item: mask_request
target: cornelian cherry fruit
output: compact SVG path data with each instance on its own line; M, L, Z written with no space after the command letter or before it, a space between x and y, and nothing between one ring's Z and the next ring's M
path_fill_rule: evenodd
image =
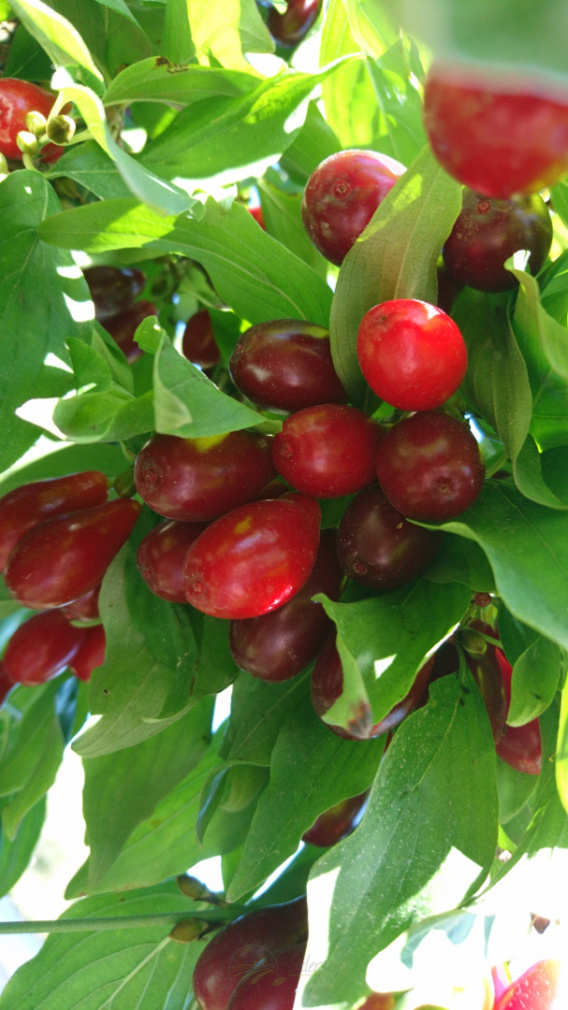
M187 523L175 520L164 520L152 529L140 543L137 554L138 569L148 586L155 595L170 602L186 603L184 575L184 558L189 548L206 527L204 523Z
M359 327L357 339L357 354L363 375L375 393L394 407L406 411L425 411L441 406L456 392L464 378L467 367L467 350L459 328L447 314L437 307L415 299L395 299L373 307L364 316Z
M19 132L27 130L26 117L29 112L35 111L41 113L47 120L55 100L55 96L34 84L21 79L9 78L0 78L0 152L8 158L21 161L22 153L18 147L16 138Z
M35 685L43 683L63 670L70 665L84 642L86 629L74 627L58 609L31 616L15 631L8 643L3 661L6 673L13 683Z

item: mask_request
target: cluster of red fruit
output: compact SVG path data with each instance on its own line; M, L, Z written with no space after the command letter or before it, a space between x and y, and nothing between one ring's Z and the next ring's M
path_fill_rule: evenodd
M315 971L317 964L312 964L307 953L307 909L305 897L300 897L283 904L256 909L223 925L201 954L195 966L193 980L194 996L202 1010L248 1010L252 1006L257 1010L292 1010L301 975ZM554 1010L560 990L561 973L559 961L543 960L534 964L514 980L508 966L495 967L483 982L483 996L475 998L470 992L472 1003L464 1002L464 1006L479 1006L482 997L484 1010ZM374 992L358 1005L357 1010L392 1010L396 1004L394 994ZM179 884L184 889L184 877Z
M107 500L109 488L106 476L96 470L23 485L0 499L0 566L10 593L22 606L40 611L20 625L9 641L1 664L0 693L3 699L14 684L39 685L69 667L80 679L88 680L93 669L104 662L105 633L99 618L98 595L102 578L115 555L130 535L140 510L139 502L128 499Z
M35 84L17 78L0 78L0 154L6 159L21 162L25 157L39 155L42 162L47 164L55 162L64 152L65 148L61 145L73 135L75 124L69 117L63 114L51 118L51 113L56 99L54 95Z

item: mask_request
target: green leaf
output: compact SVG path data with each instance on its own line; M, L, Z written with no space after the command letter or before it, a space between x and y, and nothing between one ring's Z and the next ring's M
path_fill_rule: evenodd
M531 79L536 71L550 77L554 83L565 83L567 70L565 48L561 41L568 28L568 16L563 4L557 0L526 0L520 8L516 0L503 0L498 4L485 0L474 3L456 3L452 0L431 0L426 6L419 0L381 0L381 5L416 38L422 40L434 53L437 58L451 62L476 61L490 69L492 74L508 74L513 66L519 79Z
M232 97L219 96L182 110L171 124L147 146L140 157L146 167L166 179L183 178L184 185L228 185L248 176L258 176L285 151L299 131L305 115L300 107L317 85L336 70L333 65L315 76L286 69L274 77L261 81L253 91Z
M362 48L372 56L377 57L389 46L396 42L398 34L389 15L384 12L374 0L347 0L346 5L351 29Z
M263 216L268 232L288 249L305 262L322 277L326 278L329 265L310 240L304 227L301 214L301 193L288 193L261 179L259 186Z
M158 735L120 752L84 760L85 784L83 795L83 809L91 852L89 860L89 890L101 880L117 857L123 845L138 824L150 817L158 803L185 778L203 756L207 748L214 700L206 699L185 716Z
M272 752L270 782L260 798L243 850L241 858L227 893L228 901L237 900L259 886L286 859L295 852L304 832L308 830L320 814L342 800L362 792L370 786L382 755L384 743L383 737L367 743L343 740L327 728L316 716L310 699L306 698L284 723ZM291 780L295 787L290 789Z
M541 715L551 703L558 687L561 668L561 652L556 644L540 635L522 654L514 663L511 690L511 699L506 722L512 726L520 726Z
M347 63L321 85L327 122L345 148L357 148L371 146L377 133L380 114L370 75L370 61L359 59ZM323 25L320 54L320 64L325 65L338 58L353 54L362 54L361 44L353 36L345 3L341 0L331 0ZM345 101L345 94L349 95L349 102Z
M556 783L560 800L567 814L568 814L568 681L567 679L562 690L557 744L556 763Z
M96 252L114 249L143 247L164 254L178 252L203 264L210 276L220 297L242 318L254 323L281 318L306 319L324 326L328 325L332 294L326 283L300 260L262 230L242 205L234 202L229 211L209 199L202 220L193 220L186 216L165 219L135 201L115 200L67 211L50 219L41 230L42 239L67 248Z
M461 208L461 189L439 166L426 147L384 199L368 225L345 258L341 267L332 306L330 329L333 358L339 376L354 400L359 402L366 394L367 386L362 376L356 353L357 331L363 315L374 305L393 298L417 298L436 303L436 265L440 250Z
M125 1L126 0L96 0L96 2L122 15L136 25L139 24Z
M203 843L198 840L195 827L199 810L202 791L219 760L218 754L219 736L217 735L206 754L190 774L161 800L149 819L136 827L106 875L92 890L98 892L141 886L156 883L163 879L183 873L196 862L217 854L228 852L242 843L254 810L254 804L237 813L228 813L219 808L206 831ZM66 897L77 897L88 888L88 863L77 872L66 892Z
M308 887L310 924L319 925L310 936L310 957L326 963L308 978L302 1006L351 1003L359 997L368 961L409 927L427 916L453 909L483 879L493 860L496 842L497 797L495 787L495 752L488 720L481 698L469 673L462 678L449 676L432 684L430 703L410 716L398 730L380 766L363 820L354 834L331 849L313 866ZM373 929L357 927L357 923L373 922Z
M213 59L224 67L251 71L245 57L246 52L274 52L274 43L261 17L254 0L225 0L222 21L220 25L218 7L207 0L170 0L167 6L164 30L164 52L177 63L185 63L196 56L201 63L206 58Z
M106 392L94 393L86 393L67 399L60 400L53 411L53 419L59 430L71 440L79 442L89 443L103 440L116 441L113 425L116 416L124 406L130 404L132 397L124 391L116 388ZM126 433L125 437L141 433L137 430ZM142 433L150 429L143 427Z
M100 81L104 78L93 61L88 48L73 24L40 0L11 0L11 6L26 28L45 50L54 64L58 66L77 64Z
M466 585L475 592L496 592L492 570L485 554L477 543L463 538L458 541L444 537L437 555L424 574L424 578L436 583L460 582Z
M176 186L157 176L132 157L114 140L106 119L105 111L102 101L90 88L79 85L65 86L60 90L57 104L60 108L67 101L74 102L83 118L91 136L114 162L125 183L137 199L143 201L158 212L164 214L177 214L191 207L194 202L189 196Z
M2 239L0 243L0 340L3 348L0 369L0 410L3 421L3 435L0 468L4 469L17 459L38 436L15 415L15 410L28 400L37 396L44 360L50 351L66 362L67 353L64 341L66 337L83 337L87 335L89 324L76 321L70 313L69 304L79 310L78 320L88 297L87 286L69 253L58 253L38 239L38 228L45 215L56 213L60 208L52 188L37 172L25 171L12 172L0 185L0 212L2 219Z
M545 311L541 303L539 286L535 278L526 272L511 268L511 272L517 277L520 285L512 324L525 332L525 340L530 341L537 345L554 372L564 380L568 380L568 350L566 336L566 327L561 325Z
M0 1008L17 1007L24 1010L76 1010L79 1000L92 1010L102 1010L112 1004L114 1010L132 1010L134 1006L169 1007L173 1010L181 1010L189 1005L194 964L201 949L199 944L180 944L167 939L173 923L166 920L163 925L141 928L55 934L48 937L40 952L11 978L0 997ZM105 917L179 912L180 920L191 913L188 900L180 894L174 881L147 890L117 895L106 894L77 902L61 918Z
M436 584L421 579L407 586L353 603L335 603L322 596L325 609L336 625L344 647L356 663L359 671L364 680L372 708L373 723L377 723L400 701L407 695L426 656L451 630L463 617L471 598L471 590L466 586L458 583ZM330 722L336 703L327 713Z
M0 896L4 896L10 891L26 870L35 848L44 822L46 803L44 797L29 810L20 823L14 839L11 840L7 837L2 838L0 844Z
M502 482L487 482L481 495L473 507L460 517L443 525L443 529L477 540L487 556L492 567L498 592L511 612L522 621L563 647L568 649L568 628L565 611L565 601L568 597L568 517L565 513L547 508L526 499L513 487Z
M102 200L108 200L130 197L131 190L120 174L115 163L95 141L88 141L79 145L69 148L46 174L47 179L68 178L83 186Z
M313 100L309 103L304 124L293 142L287 149L280 160L281 167L296 181L301 185L305 183L314 170L325 158L341 150L341 145L339 140L320 112L317 103Z
M16 30L10 44L8 58L3 71L6 77L13 78L21 78L29 80L43 80L49 78L52 72L52 65L48 56L36 40L21 23Z
M214 383L200 370L175 350L168 337L164 334L154 365L154 391L155 431L187 438L221 435L236 430L253 427L265 420L260 414L220 391Z
M270 765L272 749L283 722L290 712L295 711L309 690L307 677L300 676L277 684L267 684L242 671L233 687L230 718L225 739L221 748L221 756L230 761L240 761L266 766Z
M531 798L538 784L538 777L518 771L500 759L497 760L497 787L499 799L499 823L505 825L519 814Z
M113 79L103 98L105 107L116 103L129 103L139 101L163 102L181 108L221 96L234 97L251 91L258 86L258 78L249 71L232 70L194 65L176 68L170 63L164 65L161 59L149 58L126 68Z

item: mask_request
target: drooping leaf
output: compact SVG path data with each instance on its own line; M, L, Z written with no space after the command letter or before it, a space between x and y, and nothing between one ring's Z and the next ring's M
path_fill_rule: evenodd
M56 66L65 66L71 64L77 64L102 82L102 75L93 60L88 48L77 30L72 23L40 0L11 0L11 7L30 33L40 43Z
M195 65L176 67L157 58L149 58L126 68L114 78L104 96L104 106L125 102L148 101L164 102L181 108L220 96L231 97L247 93L258 86L258 78L250 72Z
M399 728L382 762L362 821L354 834L327 852L312 868L308 890L311 958L325 964L307 979L302 1006L334 1004L359 998L369 960L411 925L430 915L453 909L485 875L493 859L496 840L497 801L494 778L495 754L490 728L482 700L469 674L444 678L432 685L430 703L409 717ZM373 921L373 930L364 924Z

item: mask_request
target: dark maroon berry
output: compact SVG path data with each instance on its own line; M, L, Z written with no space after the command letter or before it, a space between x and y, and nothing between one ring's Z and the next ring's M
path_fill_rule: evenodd
M189 361L205 370L212 368L217 364L220 358L220 351L214 333L209 312L205 308L195 314L187 321L182 340L182 353Z
M320 815L311 827L301 838L304 842L321 847L327 847L335 844L353 831L360 818L361 813L367 801L369 790L355 796L341 801Z
M443 257L446 270L457 283L485 292L499 292L514 288L518 283L514 275L504 268L504 261L519 250L529 250L528 268L532 274L537 274L544 262L550 249L553 234L551 218L545 203L538 194L509 200L486 197L465 189L462 209L444 246Z
M393 589L417 578L429 565L440 547L441 534L410 523L390 505L379 485L375 484L360 492L347 509L339 525L337 541L337 552L339 563L345 574L371 588L382 590Z
M255 432L240 430L225 435L192 439L186 439L169 435L155 434L137 456L134 473L137 492L149 506L163 516L187 522L208 522L257 497L275 473L271 458L270 441L265 437Z
M391 504L406 517L420 521L443 521L459 515L471 506L480 494L484 482L485 466L478 444L467 424L436 410L416 414L399 422L391 428L383 438L376 457L376 473L384 493Z
M145 286L146 278L143 272L137 269L129 268L120 268L103 264L87 268L83 271L95 306L95 315L98 320L103 321L129 308Z
M321 11L323 0L287 0L287 8L282 14L275 8L271 6L267 18L267 25L272 36L281 46L290 47L298 45L306 36Z
M233 381L241 393L263 409L293 411L324 403L344 403L347 395L335 371L331 356L328 330L315 324L303 321L285 319L255 325L243 333L235 346L229 362L229 368Z
M150 301L140 301L116 315L104 320L104 325L124 354L129 362L134 362L144 353L134 339L135 332L144 319L157 315L157 307Z
M205 523L186 523L175 520L164 520L151 530L140 543L137 554L138 570L153 593L160 598L177 603L186 603L184 575L184 558L189 548L204 529Z

